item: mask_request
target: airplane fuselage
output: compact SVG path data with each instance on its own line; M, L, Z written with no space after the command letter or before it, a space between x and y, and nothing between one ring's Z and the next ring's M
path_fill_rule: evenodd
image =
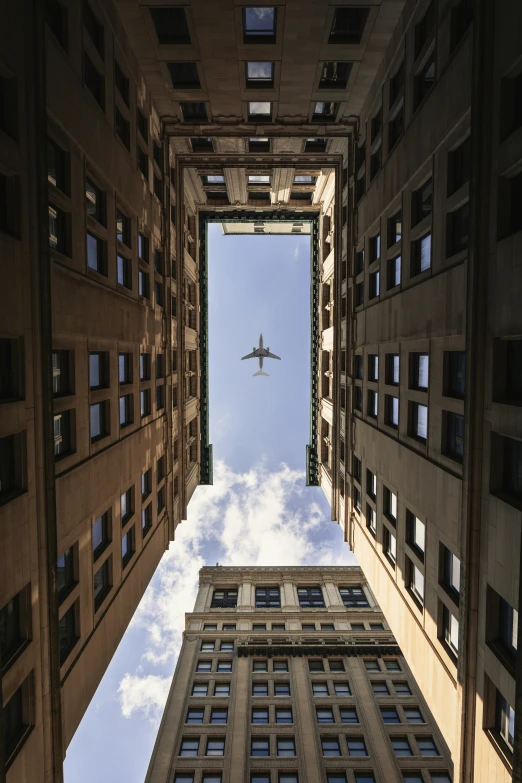
M242 359L254 358L258 358L259 364L259 371L253 375L268 375L263 370L263 362L264 358L269 358L280 359L280 357L270 353L269 346L265 350L263 342L263 337L262 332L259 337L259 344L257 348L254 345L252 353L246 356L242 357Z

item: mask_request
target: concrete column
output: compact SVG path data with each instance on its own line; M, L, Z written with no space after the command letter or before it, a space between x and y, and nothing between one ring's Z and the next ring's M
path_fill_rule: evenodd
M282 587L282 599L283 597L282 605L282 609L285 611L297 611L299 608L297 596L297 592L293 583L287 583L285 582Z
M337 611L346 611L344 606L340 600L340 595L335 584L331 582L325 582L324 585L325 601L328 608L333 609Z
M231 204L243 204L247 203L246 169L242 168L224 168L224 175L229 199Z
M302 746L296 748L297 754L302 763L299 773L299 780L305 783L315 783L323 779L323 761L318 745L316 727L314 722L315 712L312 704L310 680L306 658L292 658L291 662L292 678L291 686L293 690L294 697L296 726L296 744Z
M253 611L253 605L254 601L253 598L253 594L254 590L251 582L243 582L239 584L238 597L238 611Z
M209 583L200 583L197 597L194 609L194 612L202 612L209 608L211 599L212 585Z
M228 734L231 745L231 752L226 752L227 758L225 770L226 779L233 783L243 783L247 778L246 763L247 735L250 722L250 700L249 691L250 685L249 666L252 660L248 657L236 658L235 664L236 668L235 687L233 697L232 723Z

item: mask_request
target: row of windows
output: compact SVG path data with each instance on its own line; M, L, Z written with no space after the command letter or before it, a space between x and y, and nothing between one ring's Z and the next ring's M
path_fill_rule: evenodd
M363 631L367 630L374 631L380 631L384 630L384 625L380 622L373 623L357 622L351 622L349 625L351 631ZM335 623L319 623L307 622L301 624L301 630L308 631L336 631ZM286 623L252 623L252 631L265 631L269 630L276 631L286 631ZM236 624L223 623L222 628L223 631L236 631ZM203 631L218 631L218 624L204 624ZM347 630L343 628L338 630Z
M376 779L372 771L367 770L351 772L349 778L344 772L337 770L332 772L326 771L327 783L353 783L376 783ZM403 783L452 783L448 772L442 771L426 771L430 778L424 776L420 771L403 771ZM299 777L297 772L282 771L277 773L277 783L299 783ZM272 783L271 773L266 771L252 772L249 779L250 783ZM208 773L204 772L200 783L223 783L223 775L219 772ZM183 772L175 774L174 783L195 783L195 773L189 772Z
M321 586L309 586L307 587L297 587L299 605L304 608L318 608L326 606ZM339 587L340 598L347 608L359 607L369 607L369 602L361 585L346 587ZM256 608L281 607L280 587L256 587ZM236 587L227 589L214 589L210 608L233 608L237 606L238 591Z

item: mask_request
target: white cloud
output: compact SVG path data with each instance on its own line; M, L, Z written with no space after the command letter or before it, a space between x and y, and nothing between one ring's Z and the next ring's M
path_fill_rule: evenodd
M215 466L213 487L198 487L188 506L188 519L177 528L175 541L163 558L133 618L132 627L139 627L148 639L142 669L165 665L172 665L179 652L185 623L185 611L192 611L197 591L199 571L211 553L211 566L218 560L225 565L236 566L250 565L257 566L316 564L346 565L355 562L346 545L333 547L329 541L322 540L321 527L333 524L311 497L312 492L304 486L304 474L282 464L276 472L269 472L262 463L246 473L237 473L220 460ZM170 680L142 671L135 674L126 673L120 684L119 695L122 714L127 717L140 710L149 719L159 720Z

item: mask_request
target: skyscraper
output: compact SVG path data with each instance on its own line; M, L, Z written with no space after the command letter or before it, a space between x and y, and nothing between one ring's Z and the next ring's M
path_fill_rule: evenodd
M401 651L359 567L218 568L203 567L194 612L188 613L181 651L146 779L147 783L318 783L372 783L379 780L439 783L451 781L452 763L449 750Z

